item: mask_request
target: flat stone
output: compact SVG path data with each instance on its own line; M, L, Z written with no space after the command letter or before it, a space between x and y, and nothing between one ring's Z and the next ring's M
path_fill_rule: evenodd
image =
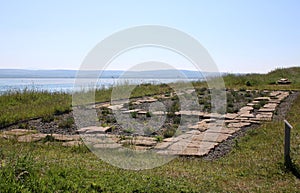
M277 109L273 108L268 108L262 107L264 108L261 108L257 111L260 112L273 112Z
M229 113L225 114L225 119L226 119L229 120L227 119L231 120L236 118L237 116L238 118L238 114L234 113Z
M63 143L62 142L62 146L68 147L79 146L83 144L82 141L68 141Z
M143 103L152 103L157 101L158 100L153 98L149 98L147 99L141 99L136 101L136 102Z
M200 135L197 135L193 136L191 143L197 144L198 141L198 143L203 141L210 142L214 142L219 143L225 140L232 135L229 134L219 133L205 132Z
M266 104L262 107L265 108L271 108L275 109L278 105L279 104L273 103L269 103L267 104Z
M249 106L244 106L246 107L242 107L239 111L240 112L248 112L253 110L253 107Z
M181 115L196 116L202 116L200 117L204 116L204 113L199 111L178 111L180 112L175 112L175 115Z
M270 99L270 97L258 97L253 100L255 101L269 101Z
M240 120L239 120L233 119L235 120L225 120L224 122L225 124L234 123L240 122Z
M214 135L217 133L206 133L204 136L203 141L213 142L220 143L228 139L231 135L232 134L227 134L221 133L217 135Z
M137 112L139 114L147 114L149 112L147 111L142 110Z
M110 103L103 103L99 104L96 104L95 106L96 110L98 108L108 108L110 105Z
M124 107L122 106L125 104L120 104L116 105L113 105L106 107L112 110L119 110Z
M152 112L151 114L156 115L166 115L168 113L164 111L154 111L156 112Z
M77 130L77 133L82 134L89 134L100 133L104 133L108 131L108 130L112 128L110 127L103 127L95 126L91 126L89 127L81 128Z
M222 127L221 129L219 128L212 128L207 130L206 132L219 133L232 134L240 130L242 128L238 128L236 127L232 128Z
M122 112L125 114L127 114L137 112L143 110L141 109L131 109L133 110L128 110Z
M20 136L30 134L37 133L37 131L35 130L19 129L11 129L13 130L3 131L2 133L3 135L7 135Z
M216 113L207 113L205 114L204 114L203 118L206 119L220 119L224 118L224 115L223 115Z
M232 123L228 124L228 127L233 128L240 128L251 125L251 123L244 122L240 122L238 123Z
M281 94L281 92L279 91L273 91L268 95L271 97L275 97Z
M203 156L208 154L210 150L214 148L214 147L219 144L218 143L210 142L201 142L200 146L196 147L189 146L182 152L178 155L184 155L199 156ZM191 148L196 148L198 150L197 153L194 153L194 150Z
M254 120L265 121L271 121L273 116L273 114L271 113L261 113L257 114Z
M181 152L178 153L178 155L185 156L200 156L199 153L199 148L197 147L190 147L186 148Z
M47 136L47 134L38 133L34 134L24 135L17 138L17 141L20 142L34 142L39 141L43 139Z
M241 114L240 117L245 118L254 118L255 116L253 114L249 113L243 113L245 114Z

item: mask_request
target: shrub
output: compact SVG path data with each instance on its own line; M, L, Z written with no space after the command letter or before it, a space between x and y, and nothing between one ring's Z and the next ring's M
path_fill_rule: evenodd
M169 128L165 130L163 134L164 138L169 138L174 136L176 132L176 129L174 128Z

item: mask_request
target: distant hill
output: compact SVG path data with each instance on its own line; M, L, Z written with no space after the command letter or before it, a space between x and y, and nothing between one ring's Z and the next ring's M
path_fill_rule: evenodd
M189 79L203 79L205 75L205 77L211 77L218 76L220 73L203 72L184 70L165 70L143 71L128 71L108 70L101 73L101 78L118 78L122 75L123 78L145 78L149 79L154 78L160 78L165 79L172 78L181 78L185 77ZM37 70L15 69L0 69L0 78L75 78L77 74L77 70ZM84 71L82 78L87 77L85 78L91 77L91 75L95 74L95 71Z

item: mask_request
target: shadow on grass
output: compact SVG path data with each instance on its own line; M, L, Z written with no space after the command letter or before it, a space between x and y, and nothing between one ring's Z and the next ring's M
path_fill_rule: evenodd
M285 164L285 165L288 170L289 171L296 177L299 179L300 179L300 170L299 166L298 166L292 162L293 161L289 158L287 158Z

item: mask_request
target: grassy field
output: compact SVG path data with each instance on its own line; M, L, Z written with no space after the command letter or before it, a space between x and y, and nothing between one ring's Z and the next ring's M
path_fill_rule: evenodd
M0 139L0 192L296 192L300 190L300 181L290 172L286 171L283 162L283 123L279 121L264 124L257 129L250 131L243 137L235 142L235 146L229 154L219 160L209 161L199 158L178 158L165 165L151 170L131 171L120 169L103 162L83 146L70 148L62 147L60 143L56 142L50 144L44 143L21 143ZM0 97L0 124L3 125L34 117L41 117L53 113L61 113L70 110L71 96L66 94L52 93L38 93L30 91L22 93L9 93ZM262 77L258 75L235 76L231 75L224 77L226 86L232 88L262 89L266 88L274 90L279 89L299 89L300 68L294 69L283 69L274 71ZM291 110L287 116L288 121L294 126L292 133L292 158L296 169L300 169L300 96L294 103ZM135 90L134 96L140 96L168 92L169 88L165 86L159 87L151 85L145 85ZM294 84L287 86L274 85L271 81L275 81L283 76L289 78ZM106 101L109 96L110 90L98 91L96 97L97 101ZM253 81L251 86L247 86L246 81ZM196 83L198 87L204 83Z
M0 156L1 160L0 179L0 192L80 192L84 191L95 192L216 192L297 192L300 188L300 180L285 170L283 163L283 122L274 122L265 124L253 131L249 131L246 136L237 141L233 150L223 158L213 161L206 161L202 159L178 158L163 166L154 169L141 171L129 171L117 168L101 161L84 147L64 148L58 143L50 146L44 143L25 144L2 140L0 142ZM300 127L299 120L300 98L297 98L287 118L295 127L292 133L292 157L296 166L299 167Z

